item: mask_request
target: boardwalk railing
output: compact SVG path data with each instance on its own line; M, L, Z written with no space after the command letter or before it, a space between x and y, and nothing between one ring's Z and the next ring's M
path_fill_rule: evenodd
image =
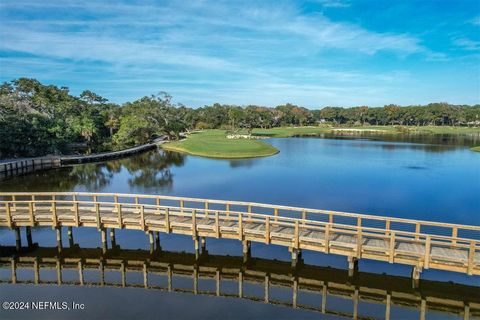
M255 263L245 266L239 258L224 256L210 256L204 261L195 261L192 254L168 252L153 256L148 251L130 250L114 250L108 253L107 258L97 249L74 249L59 256L55 248L39 248L34 252L14 257L0 257L0 270L10 270L10 278L5 271L0 281L15 284L44 284L131 287L214 296L235 297L266 303L286 306L356 319L373 319L361 313L366 312L365 303L384 305L384 319L396 318L394 307L418 311L420 319L425 319L427 311L433 311L461 316L465 319L480 317L480 294L477 287L459 285L443 282L425 281L421 291L411 287L408 278L397 277L378 274L361 273L353 281L347 277L345 270L306 265L299 271L293 274L287 263L263 259L255 259ZM349 300L351 309L338 310L335 303L328 303L333 298ZM56 277L41 278L48 270L56 272ZM229 284L233 281L236 285L237 290L232 290ZM185 286L185 280L191 280L191 287ZM88 279L84 276L85 270L91 275ZM177 281L182 282L181 286L176 285ZM120 277L111 277L113 273ZM281 289L283 297L278 295ZM113 278L121 281L108 280Z
M367 215L244 202L162 196L95 193L0 193L0 226L13 228L25 226L46 226L59 227L64 226L131 229L190 235L195 239L199 237L212 237L261 242L288 247L293 253L303 249L343 255L355 260L362 258L411 265L417 268L448 270L480 276L480 226L472 226Z

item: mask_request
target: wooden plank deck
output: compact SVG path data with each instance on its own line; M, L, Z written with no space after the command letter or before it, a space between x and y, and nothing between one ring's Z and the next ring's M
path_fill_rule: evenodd
M480 227L355 214L321 210L239 202L159 196L91 193L0 193L0 226L11 228L41 226L59 227L66 226L104 228L120 228L190 235L194 238L211 237L270 243L287 247L292 251L304 249L341 255L356 259L366 259L411 265L419 268L447 270L480 276Z

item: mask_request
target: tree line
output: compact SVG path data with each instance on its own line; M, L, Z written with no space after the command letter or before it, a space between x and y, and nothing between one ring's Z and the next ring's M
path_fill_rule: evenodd
M374 107L362 106L349 108L329 107L313 110L291 104L280 105L274 108L254 105L244 106L216 104L194 109L172 102L171 96L163 92L120 105L112 102L89 90L85 90L78 96L72 95L67 87L59 87L52 85L45 85L34 79L22 78L3 83L0 87L0 158L31 156L68 153L82 149L84 153L120 149L145 143L160 135L167 135L173 139L178 138L180 133L195 129L206 129L251 130L255 128L269 128L283 126L297 126L318 125L323 123L335 125L421 125L480 126L480 105L453 105L446 103L433 103L423 106L409 106L387 105L383 107Z

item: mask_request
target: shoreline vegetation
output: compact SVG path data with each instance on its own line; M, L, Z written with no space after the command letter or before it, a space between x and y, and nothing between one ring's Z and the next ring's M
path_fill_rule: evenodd
M325 134L357 135L362 134L387 135L416 134L427 135L450 134L457 134L462 135L473 134L480 135L480 128L437 126L429 126L420 128L416 127L380 126L341 127L319 126L308 126L304 127L284 127L265 129L254 129L250 132L242 131L232 135L225 130L206 130L191 132L185 139L180 141L168 142L161 147L166 150L204 157L228 159L262 157L278 154L279 150L269 144L257 139L274 138L303 137L320 137ZM480 146L472 148L470 150L480 152Z
M238 136L258 137L275 137L306 136L337 133L342 135L415 133L428 134L475 134L480 131L480 105L455 105L442 102L419 105L402 106L391 104L375 107L364 106L346 107L325 107L310 109L289 103L272 107L253 105L240 106L215 103L197 108L189 107L173 102L171 96L164 92L120 104L111 102L107 99L89 90L85 90L78 95L73 95L67 87L43 84L36 79L20 78L0 85L0 159L12 159L51 156L74 155L86 155L127 149L148 143L162 136L167 136L169 140L180 140L182 132L193 132L201 130L227 130L233 139L227 139L223 136L200 135L210 144L204 145L192 135L185 142L169 145L173 148L206 156L221 157L265 156L276 152L272 146L260 141L241 142Z

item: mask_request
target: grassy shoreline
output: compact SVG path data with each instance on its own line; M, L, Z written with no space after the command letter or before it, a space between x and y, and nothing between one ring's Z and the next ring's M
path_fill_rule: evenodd
M266 129L254 129L252 132L253 135L268 137L280 138L298 136L311 136L320 135L326 133L344 132L349 133L367 133L390 134L480 134L480 127L462 127L440 126L368 126L335 127L325 126L320 126L316 127L312 126L306 127L282 127Z
M225 130L205 130L207 131L196 132L188 135L186 139L181 141L170 142L162 145L162 148L168 151L172 151L194 155L213 158L234 159L261 157L272 156L280 151L266 142L250 139L227 139Z
M231 159L264 157L276 154L280 151L266 142L253 139L228 139L226 131L217 129L218 130L206 130L189 134L187 138L181 141L165 143L162 148L168 151L173 151L198 156L214 158ZM360 134L364 133L393 135L400 134L480 134L480 128L427 126L423 127L411 126L369 126L347 127L313 126L306 127L282 127L266 129L255 129L251 132L253 136L268 138L280 138L308 136L319 136L323 134L333 134L337 133ZM480 152L480 146L471 148L472 151Z

